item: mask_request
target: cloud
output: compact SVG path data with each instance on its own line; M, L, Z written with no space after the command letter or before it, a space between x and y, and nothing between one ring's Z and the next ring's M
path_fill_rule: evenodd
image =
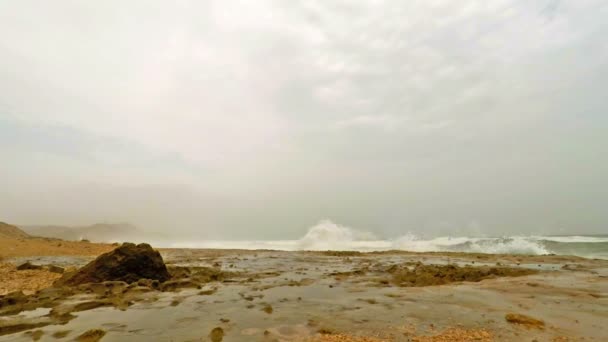
M322 217L331 217L352 227L389 233L407 228L441 231L480 221L479 227L495 232L580 224L599 228L608 218L600 210L608 195L594 190L604 184L606 163L597 161L597 150L608 142L601 132L607 127L603 90L608 76L605 15L608 8L604 1L467 1L453 2L327 1L281 2L270 1L187 1L177 4L158 1L89 3L63 1L50 3L2 2L0 10L0 152L10 165L2 182L13 194L26 187L49 191L89 184L101 187L149 188L185 186L221 202L208 211L210 201L201 201L201 212L235 235L252 230L266 236L295 236ZM589 208L582 215L564 208L571 193ZM159 205L150 208L157 222L167 222L176 213ZM179 224L192 231L200 218L189 212ZM67 200L56 209L67 214L48 217L70 221ZM29 221L26 211L16 210L15 221ZM241 217L225 219L229 208ZM133 220L153 224L140 213ZM119 213L119 205L107 212Z

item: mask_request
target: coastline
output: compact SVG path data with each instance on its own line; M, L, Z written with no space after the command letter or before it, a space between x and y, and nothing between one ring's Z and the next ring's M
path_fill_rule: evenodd
M528 340L569 341L584 338L589 341L601 341L608 333L607 327L597 323L608 315L608 261L556 255L541 256L477 254L457 252L418 252L396 251L370 252L185 249L158 249L168 267L215 270L222 277L166 291L144 291L127 297L134 303L123 307L106 304L72 313L75 317L62 325L52 324L0 335L0 341L32 340L32 332L41 331L43 338L69 329L71 338L92 328L100 328L106 332L104 339L115 341L145 340L152 333L179 341L194 340L211 340L210 331L221 327L225 341L277 340L282 341L433 341L497 341ZM82 266L99 254L112 249L114 245L32 239L30 248L17 248L3 255L3 267L15 267L26 259L45 267L52 264L75 269ZM394 267L412 267L412 265L452 265L456 267L529 269L531 274L512 277L491 277L477 281L457 281L435 286L404 286L395 282ZM21 289L18 281L13 283L11 290L19 289L30 294L50 286L59 276L44 268L39 270L11 271L23 281ZM543 322L542 328L509 322L506 317L511 314L528 316ZM22 313L1 316L0 325L34 319ZM69 302L77 298L86 302L106 300L104 296L84 293L62 299ZM35 319L45 323L44 315ZM17 246L24 246L29 243L21 241ZM49 253L41 256L38 251Z

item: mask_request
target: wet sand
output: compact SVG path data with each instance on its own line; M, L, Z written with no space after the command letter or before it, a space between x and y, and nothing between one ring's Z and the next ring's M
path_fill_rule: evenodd
M72 340L91 329L103 330L101 341L435 341L606 341L608 337L608 261L559 256L523 256L450 253L414 253L400 252L362 253L168 249L160 251L172 272L189 271L155 290L142 283L129 285L116 282L79 288L57 294L55 290L46 289L19 312L0 311L0 341L49 341ZM490 274L488 279L473 282L457 281L442 285L426 286L414 283L402 273L413 270L421 263L425 265L451 265L487 269L503 267L532 271L525 275L501 277ZM84 265L91 257L65 256L48 256L33 259L47 264L57 262L67 267ZM5 258L4 263L18 263L24 259Z
M61 275L51 272L46 269L17 271L15 267L29 261L37 265L45 265L52 264L65 267L76 266L89 261L99 254L112 250L115 246L108 244L68 241L46 238L20 238L16 239L6 238L0 238L0 296L13 291L22 290L26 295L49 286Z

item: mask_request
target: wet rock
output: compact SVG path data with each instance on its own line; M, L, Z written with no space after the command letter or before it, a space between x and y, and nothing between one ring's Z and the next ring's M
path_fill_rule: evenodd
M174 279L185 278L189 278L191 274L190 268L186 267L173 266L168 268L169 272Z
M91 310L96 308L108 306L112 306L113 305L111 301L105 300L97 300L93 301L88 301L79 303L75 305L71 311L73 312L77 312Z
M57 266L53 265L49 265L48 267L48 271L55 273L62 274L65 272L65 269L62 267Z
M82 342L96 342L100 340L104 337L106 333L104 330L98 329L91 329L78 336L75 341Z
M146 286L133 286L128 288L127 293L132 294L137 294L146 293L152 291L152 289Z
M143 278L138 280L137 285L144 287L147 287L151 289L159 289L160 287L160 282L157 280L155 280Z
M48 322L17 322L13 323L9 321L10 322L0 322L0 336L5 335L12 334L23 331L42 327L51 324Z
M263 311L268 314L272 314L273 312L273 308L270 304L266 305L262 308L262 312Z
M418 264L412 268L400 268L392 269L393 278L392 282L400 286L410 287L424 286L441 285L450 283L467 281L472 282L478 282L485 279L500 277L510 277L534 274L538 272L530 269L502 267L480 267L466 266L462 267L454 265L432 265Z
M38 270L42 269L42 266L38 265L34 265L28 261L16 267L17 270Z
M24 333L24 335L30 337L33 341L37 341L41 339L44 334L45 333L41 330L36 330L34 331L28 331Z
M180 279L178 280L173 280L167 281L161 284L160 286L160 290L163 291L174 291L178 289L185 288L197 288L201 286L198 283L193 281L189 279Z
M206 283L214 281L225 281L227 277L235 273L225 272L220 270L216 268L202 267L198 267L196 268L191 268L190 278L200 283Z
M544 329L545 323L541 320L540 320L521 314L510 313L505 316L506 321L513 324L517 324L522 325L528 328Z
M162 282L169 280L171 277L163 260L159 252L154 250L149 244L141 244L137 245L130 243L124 243L119 247L110 252L103 254L73 274L66 274L54 284L57 285L75 285L89 283L98 283L106 281L123 281L127 283L131 283L136 282L143 278L155 280Z
M25 303L28 301L28 297L21 291L15 291L0 297L0 308L3 308L7 306L11 306Z
M224 330L220 327L216 327L210 332L209 336L212 342L220 342L223 340L224 334Z
M72 291L68 288L48 287L37 292L36 295L37 299L42 301L49 300L53 300L61 298L63 298L72 294L73 294L73 291Z
M217 288L212 288L214 289L204 290L199 292L198 295L210 295L214 294L217 290Z
M56 339L59 339L67 337L71 331L69 330L64 330L62 331L58 331L52 334L52 337Z

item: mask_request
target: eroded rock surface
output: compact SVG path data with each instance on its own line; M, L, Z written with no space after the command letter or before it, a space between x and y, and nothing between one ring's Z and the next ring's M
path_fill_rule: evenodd
M74 273L67 273L62 278L57 281L56 285L76 285L88 283L97 283L107 281L123 281L127 283L131 283L136 282L143 278L163 282L171 278L166 266L159 252L155 250L148 244L143 243L138 245L130 243L124 243L119 247L110 252L103 254L79 270Z

